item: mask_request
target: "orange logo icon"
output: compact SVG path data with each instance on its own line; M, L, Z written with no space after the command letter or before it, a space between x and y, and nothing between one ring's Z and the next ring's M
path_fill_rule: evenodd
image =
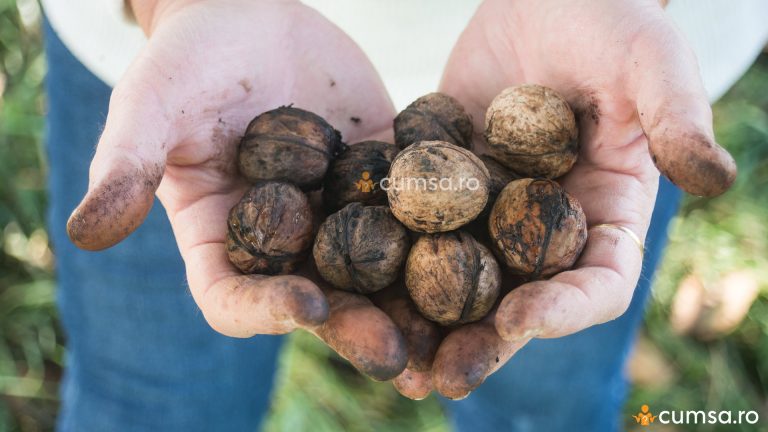
M357 189L364 193L369 193L373 191L375 187L375 183L370 177L370 173L364 170L361 176L361 179L354 183Z
M645 404L641 406L641 411L636 415L631 416L636 420L636 422L642 426L647 426L654 422L656 418L649 410L649 406Z

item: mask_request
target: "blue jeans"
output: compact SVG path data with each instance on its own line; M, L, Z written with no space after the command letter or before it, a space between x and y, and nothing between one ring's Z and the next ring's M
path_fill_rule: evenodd
M68 345L67 367L63 385L59 430L83 432L98 431L256 431L268 408L281 337L262 336L241 340L220 336L208 327L185 286L184 268L162 206L157 202L144 224L120 245L96 254L76 249L67 239L64 223L86 190L88 166L107 113L110 88L83 68L46 24L46 43L49 68L47 86L49 104L47 145L50 162L50 230L57 257L59 307ZM645 270L629 311L620 319L562 339L533 341L465 401L446 403L458 430L607 431L619 428L619 413L626 389L621 369L639 323L652 276L664 244L667 225L677 208L680 192L664 180L648 237Z

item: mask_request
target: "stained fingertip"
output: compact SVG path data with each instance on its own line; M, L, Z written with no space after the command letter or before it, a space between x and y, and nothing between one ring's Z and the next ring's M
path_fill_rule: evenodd
M154 202L154 195L162 177L164 166L159 164L140 168L127 169L116 165L105 175L103 180L88 191L83 200L73 212L67 223L67 233L73 243L80 248L92 251L106 249L122 241L142 223L151 209Z
M433 377L433 385L440 395L452 400L461 400L465 398L476 388L483 383L488 373L487 368L482 365L474 363L468 364L466 360L457 360L457 364L453 367L441 364L435 364L435 374Z
M728 190L735 180L737 173L737 167L733 157L707 134L691 129L686 130L679 127L665 126L666 122L662 122L653 128L649 135L649 149L653 162L661 173L686 192L698 196L717 196Z
M287 316L292 317L297 327L306 328L313 328L321 325L328 320L330 312L330 308L325 296L315 284L305 278L297 276L280 276L277 289L283 290L284 294L285 309Z
M469 324L454 331L445 338L437 353L432 371L434 388L442 395L450 399L457 400L463 399L484 382L487 377L503 365L524 343L513 343L503 340L497 333L491 321Z
M329 291L328 296L330 307L330 314L327 321L311 331L315 334L362 373L377 381L391 380L400 374L405 368L408 360L406 343L400 331L388 316L364 296L338 291Z
M193 296L198 304L205 319L214 330L226 336L238 338L247 338L257 334L284 334L299 328L311 329L320 326L329 316L329 306L321 290L312 282L298 276L274 276L234 274L224 277L211 286L189 286Z
M422 400L429 396L432 390L432 375L428 372L417 372L409 369L406 369L392 381L396 390L403 396L413 400Z
M500 303L494 320L494 324L499 337L509 342L517 342L537 337L541 332L542 323L538 322L543 315L534 305L545 303L555 304L554 298L550 301L540 297L545 291L546 287L545 282L532 282L520 287L504 297ZM538 298L536 302L527 302L526 299Z

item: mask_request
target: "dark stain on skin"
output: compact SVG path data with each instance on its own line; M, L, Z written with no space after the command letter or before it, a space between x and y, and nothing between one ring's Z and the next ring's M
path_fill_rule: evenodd
M299 310L303 312L300 324L306 326L319 326L327 320L329 315L329 306L324 297L315 295L305 290L300 286L291 283L286 289L293 295L287 297L290 301L294 302L292 310Z
M206 163L208 165L225 174L234 174L237 172L236 155L239 139L239 135L223 127L226 123L222 121L213 129L211 136L211 142L213 146L213 153Z
M80 247L89 250L100 250L116 244L133 231L142 221L152 205L154 192L159 185L164 169L163 164L153 164L113 178L98 185L74 211L67 224L67 232L71 240ZM145 200L142 205L135 202Z
M596 92L591 90L586 90L573 104L574 113L576 114L577 120L584 118L588 118L592 120L596 126L599 124L602 114Z
M243 79L238 82L238 83L243 89L246 93L250 93L252 89L252 86L247 79Z
M593 121L596 125L599 124L600 119L601 115L601 111L595 99L591 99L587 107L586 113Z
M354 117L350 117L350 121L356 125L359 125L361 122L362 121L361 118L353 116Z
M336 86L336 82L332 79L330 81L330 87L334 87Z
M687 192L699 196L713 196L721 194L730 187L736 177L737 169L733 160L727 152L717 146L709 135L697 131L680 134L670 127L670 116L662 112L657 114L649 133L649 148L652 159L660 172L675 184Z

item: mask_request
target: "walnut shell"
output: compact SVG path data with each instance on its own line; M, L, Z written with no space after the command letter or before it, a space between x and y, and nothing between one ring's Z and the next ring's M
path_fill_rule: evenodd
M381 188L380 182L387 175L392 161L399 151L395 145L379 141L365 141L347 147L331 164L324 182L323 197L324 204L329 211L334 212L352 202L360 202L366 205L387 205L386 191Z
M228 219L228 232L226 246L230 262L244 273L271 274L292 273L307 256L313 238L312 212L306 195L293 184L271 181L257 182L230 211Z
M477 240L486 245L490 245L490 237L488 231L488 218L498 195L508 183L521 177L515 173L503 166L490 155L480 155L479 157L489 171L490 176L489 187L489 197L484 208L477 218L463 228L477 239Z
M421 97L412 103L396 116L394 120L395 142L402 150L412 144L423 141L444 141L467 149L471 148L473 127L471 118L466 112L463 106L454 98L446 94L434 92Z
M438 141L424 141L410 146L398 154L391 166L386 185L389 202L395 217L413 231L430 233L454 230L475 219L485 206L488 196L489 172L482 162L468 150L449 143Z
M498 196L505 186L512 181L523 177L513 171L508 169L490 155L481 155L479 157L489 171L489 197L481 216L487 218Z
M423 316L442 325L464 324L482 319L492 308L500 292L501 274L499 267L490 251L467 233L460 230L452 232L421 236L414 244L406 262L405 283L411 297Z
M577 125L574 114L567 102L553 90L546 87L535 85L524 85L505 89L492 102L486 113L485 124L485 136L491 153L496 159L515 172L528 177L558 178L568 172L576 161L579 149Z
M557 183L546 179L521 179L509 183L501 192L491 212L489 219L489 231L494 249L514 273L534 278L548 277L573 266L585 245L587 238L587 228L586 219L580 204Z
M321 277L339 289L367 294L375 292L392 284L397 278L407 256L410 244L410 240L405 229L391 214L390 210L384 206L373 206L365 207L359 203L351 203L338 212L328 217L321 225L314 244L313 253L316 265Z
M304 190L313 190L319 188L330 162L342 148L340 133L318 115L298 108L284 106L261 114L252 120L248 126L239 146L238 165L243 176L250 181L269 180L290 181Z

